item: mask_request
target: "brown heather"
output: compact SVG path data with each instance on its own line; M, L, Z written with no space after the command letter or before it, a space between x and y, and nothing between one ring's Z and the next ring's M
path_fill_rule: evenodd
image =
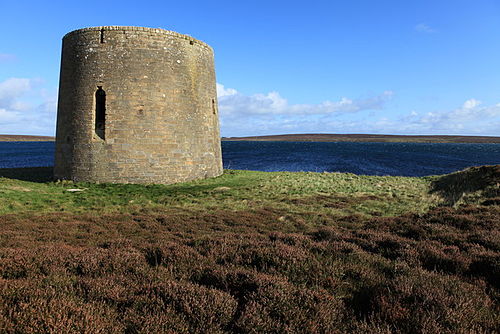
M494 333L500 330L500 205L487 202L499 195L493 190L500 180L494 176L483 186L489 189L484 197L471 199L479 203L437 207L425 213L411 213L390 217L372 217L365 215L341 216L323 213L321 219L312 224L309 213L282 211L276 208L261 208L242 210L216 209L205 211L168 208L161 210L145 209L141 212L96 214L48 213L42 215L12 214L0 216L0 332L11 333ZM438 182L440 192L450 190ZM282 222L285 216L294 223Z

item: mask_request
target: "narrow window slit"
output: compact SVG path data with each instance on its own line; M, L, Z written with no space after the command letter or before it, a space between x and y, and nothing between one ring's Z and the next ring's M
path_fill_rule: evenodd
M103 27L100 31L100 43L104 43L104 29Z
M102 87L103 86L98 86L98 88L95 94L96 107L95 110L95 132L97 136L104 140L105 138L105 114L106 94Z
M215 99L212 99L212 105L213 113L215 116L216 112L216 106Z

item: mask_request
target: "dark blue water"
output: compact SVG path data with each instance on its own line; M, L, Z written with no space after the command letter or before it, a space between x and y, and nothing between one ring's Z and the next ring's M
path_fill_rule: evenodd
M448 173L472 166L491 164L500 164L500 144L439 144L417 143L355 143L341 142L337 143L321 142L238 142L223 142L224 167L232 169L242 169L268 171L284 171L347 172L358 174L373 175L422 176Z
M0 142L0 168L29 167L38 167L53 166L54 162L54 156L55 142Z
M282 171L349 172L357 174L375 175L423 176L449 173L468 167L489 164L500 164L500 144L438 144L416 143L329 143L307 142L222 142L224 168L269 171ZM0 168L18 167L53 166L54 142L0 142Z

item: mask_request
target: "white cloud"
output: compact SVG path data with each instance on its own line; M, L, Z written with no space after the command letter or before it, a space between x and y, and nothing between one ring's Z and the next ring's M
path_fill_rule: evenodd
M55 92L51 94L44 89L39 88L42 82L40 79L24 78L10 78L0 82L0 133L23 134L31 134L50 135L54 133L56 102L56 96Z
M390 134L411 134L500 135L500 103L492 105L485 105L480 101L473 98L467 100L459 107L454 109L441 111L424 111L412 110L406 114L398 114L384 115L379 112L363 112L383 109L394 94L391 90L373 97L360 99L341 98L336 101L327 101L317 104L291 104L277 92L248 96L244 95L233 89L230 91L221 85L219 91L224 94L219 94L221 126L221 132L223 136L243 136L288 133L367 133Z
M9 111L5 109L1 108L0 109L0 124L5 124L14 122L19 120L19 114L16 112Z
M391 123L392 128L398 128L402 131L409 133L423 134L427 133L432 134L461 134L465 135L469 134L498 135L500 132L500 103L488 106L482 106L481 102L473 98L465 101L461 107L452 110L446 111L428 112L421 115L415 112L409 114Z
M277 92L273 91L266 94L256 94L249 96L240 93L236 90L231 88L225 88L222 84L217 84L219 101L219 109L221 113L221 117L240 117L243 115L259 115L263 116L290 115L300 116L309 115L326 115L331 114L354 113L366 110L380 110L393 96L393 91L386 91L377 96L366 98L356 99L352 99L344 97L337 101L327 101L317 104L291 104Z
M326 101L315 104L292 104L285 98L275 91L263 94L245 95L232 88L227 88L222 85L217 84L222 136L233 136L256 135L279 133L329 132L328 124L331 124L334 118L354 116L362 112L380 110L393 98L394 93L388 90L378 95L356 99L343 97L335 101Z
M473 109L480 105L482 102L477 100L473 98L464 102L462 109Z
M421 33L435 33L438 31L427 24L423 23L420 23L414 26L414 30Z
M17 99L32 89L32 83L33 79L19 78L10 78L0 83L0 107L17 109L16 104L19 104L19 100L18 102Z
M57 99L54 97L50 98L38 105L37 110L46 113L50 113L55 114L57 110Z
M230 88L226 89L224 85L217 83L216 86L217 90L217 94L218 98L224 97L225 96L229 96L237 94L237 91L234 89Z

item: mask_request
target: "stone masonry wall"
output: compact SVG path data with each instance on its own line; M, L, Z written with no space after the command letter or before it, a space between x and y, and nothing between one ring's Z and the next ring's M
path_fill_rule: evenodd
M190 37L166 30L136 27L96 27L72 31L63 38L56 139L55 178L79 181L124 183L172 183L221 175L222 165L213 52L208 45ZM96 92L100 85L106 94L105 113L105 131L103 140L95 131L96 106Z

